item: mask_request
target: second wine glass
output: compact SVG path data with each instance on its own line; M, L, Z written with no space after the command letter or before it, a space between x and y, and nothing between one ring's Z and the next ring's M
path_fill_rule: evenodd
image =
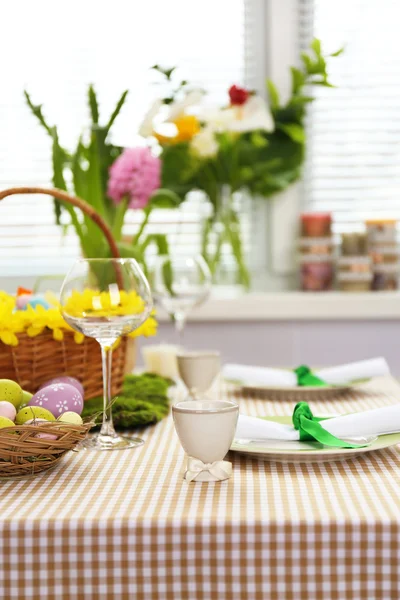
M152 291L155 299L166 311L173 318L179 339L179 346L183 341L183 333L187 317L193 308L200 305L208 298L211 288L212 279L210 270L204 258L200 255L188 257L177 257L161 256L156 260L152 274Z

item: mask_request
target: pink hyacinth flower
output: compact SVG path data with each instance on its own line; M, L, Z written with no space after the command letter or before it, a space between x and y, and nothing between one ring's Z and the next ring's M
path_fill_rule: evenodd
M115 203L121 202L126 195L129 199L129 207L135 209L141 209L146 206L152 193L160 187L161 171L161 163L160 159L152 155L150 149L143 147L127 148L122 153L114 162L109 170L108 195Z

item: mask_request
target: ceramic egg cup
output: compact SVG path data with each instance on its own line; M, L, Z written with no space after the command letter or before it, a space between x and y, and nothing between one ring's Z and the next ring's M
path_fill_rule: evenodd
M172 407L172 413L177 434L184 449L188 456L188 468L184 476L187 481L222 481L229 478L233 466L224 459L230 448L234 437L239 411L238 405L229 399L224 401L200 399L201 400L188 400L179 402ZM198 473L190 473L192 467L198 470Z

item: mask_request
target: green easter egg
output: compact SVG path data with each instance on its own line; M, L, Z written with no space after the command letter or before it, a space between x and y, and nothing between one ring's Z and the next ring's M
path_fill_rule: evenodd
M14 381L6 379L0 379L0 400L7 401L11 403L17 408L22 401L22 396L23 392L21 387Z
M80 425L84 422L83 421L80 415L76 413L71 411L67 411L61 415L56 420L60 422L67 423Z
M28 421L37 418L45 419L47 421L55 421L55 417L53 416L51 412L44 408L37 406L30 406L23 408L17 413L16 418L16 425L22 425Z
M2 428L11 427L15 427L15 425L13 421L6 417L0 416L0 429Z
M28 405L28 404L30 400L33 396L33 394L25 390L22 390L22 400L20 404L19 405L18 410L20 410Z

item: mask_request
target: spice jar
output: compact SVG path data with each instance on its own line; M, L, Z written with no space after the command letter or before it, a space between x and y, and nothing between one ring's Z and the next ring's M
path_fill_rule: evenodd
M334 265L333 258L325 255L300 255L300 286L302 291L327 291L332 290L333 286L334 272Z
M367 220L366 224L368 243L369 246L377 244L386 245L397 245L397 220L393 219L374 219L372 220Z
M338 266L337 279L339 288L341 291L352 292L362 292L371 290L372 276L371 259L367 256L355 256L343 256L338 259Z
M367 235L364 233L351 232L353 233L343 233L341 236L341 256L368 256L368 244Z
M304 237L309 237L322 238L331 236L332 215L329 213L304 213L300 215L301 225L301 235Z
M397 290L399 281L399 264L380 264L374 266L372 285L372 289L375 291L382 291Z

